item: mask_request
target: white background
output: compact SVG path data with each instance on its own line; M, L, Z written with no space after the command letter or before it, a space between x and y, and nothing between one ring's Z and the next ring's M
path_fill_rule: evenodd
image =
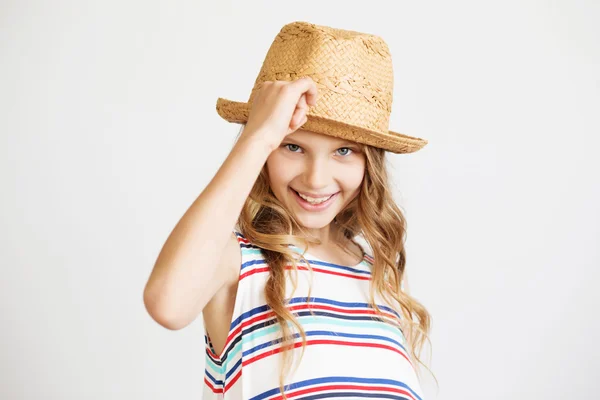
M214 109L217 97L246 101L269 46L283 24L298 20L381 35L389 45L394 60L395 86L390 129L430 140L420 152L391 156L396 195L408 221L407 268L411 290L433 316L431 360L423 353L439 382L439 389L424 369L426 399L594 399L600 390L599 312L600 222L600 138L600 3L593 1L277 1L15 1L0 2L0 174L1 261L0 397L4 399L200 399L203 381L204 345L201 317L181 331L167 331L152 320L143 308L142 291L158 254L171 229L216 172L240 128L221 119Z

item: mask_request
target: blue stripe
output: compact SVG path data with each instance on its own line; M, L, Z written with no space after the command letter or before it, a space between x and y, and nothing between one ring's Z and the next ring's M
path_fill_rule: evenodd
M309 258L308 260L311 265L324 266L346 271L357 274L367 276L371 276L371 271L362 270L352 267L344 266L336 264L315 260ZM243 270L251 266L256 265L267 265L265 258L260 258L262 259L250 260L242 263L241 270ZM246 255L255 254L260 251L254 251L246 253L243 248L243 254ZM299 264L306 265L305 260L299 260Z
M230 327L230 332L234 330L244 319L249 318L257 314L267 311L269 308L267 305L263 305L243 313L237 318L233 321Z
M367 316L357 316L349 318L335 314L328 313L316 312L314 316L308 312L304 312L297 316L300 323L303 327L316 324L327 325L359 330L368 329L383 330L388 332L399 340L400 346L405 352L407 351L404 345L405 339L401 331L397 328L381 321L373 321L371 317ZM242 347L242 343L251 343L257 341L266 336L280 332L280 327L275 318L269 320L252 326L242 332L223 353L223 357L221 361L216 361L209 357L207 352L206 364L211 370L220 375L225 374L229 377L235 372L241 362L239 358L233 368L227 371L227 359L236 359ZM295 329L289 321L288 325L291 329Z
M390 393L384 394L372 391L368 392L357 392L344 392L324 393L313 395L296 398L296 400L313 400L327 398L368 398L388 399L401 400L406 400L411 398L403 395L392 394Z
M400 343L393 339L383 336L379 335L363 334L353 334L341 332L329 331L306 331L306 336L330 336L350 338L361 339L372 339L384 341L394 344L400 348L404 349ZM265 348L270 347L281 342L283 340L280 338L267 342L263 343L243 352L243 357L246 357L255 352ZM296 333L292 336L296 339L301 337L300 333Z
M407 390L411 392L416 399L422 400L409 386L402 382L396 380L377 378L369 378L347 377L334 376L332 377L326 377L310 379L293 383L285 386L285 392L296 389L313 385L326 384L352 383L367 384L381 384L399 387ZM279 394L279 388L274 388L252 398L251 400L265 399L276 394ZM333 393L327 395L332 396ZM356 394L352 394L350 398ZM401 399L404 397L397 397Z
M266 264L265 260L263 259L260 259L256 260L250 260L243 263L242 262L241 269L242 270L243 270L248 267L254 265Z
M210 368L215 374L220 376L224 374L225 372L225 367L217 366L210 358L206 357L205 362L206 367Z
M311 302L308 302L308 297L294 297L289 300L289 304L304 303L318 303L334 305L342 307L358 309L359 308L372 309L368 303L360 302L345 302L337 301L325 298L315 297L311 297ZM249 311L243 313L233 321L230 327L230 331L234 330L244 319L249 318L257 314L267 311L269 308L265 303L265 305L257 307ZM398 318L402 318L396 311L389 307L384 305L378 305L380 309L387 311L393 314Z
M231 357L229 353L237 344L241 342L241 335L238 335L222 353L220 359L214 360L207 349L206 352L207 356L209 356L211 361L215 364L219 366L222 366L227 360L227 359ZM212 349L213 353L215 353L213 347ZM205 336L206 338L206 333Z
M205 371L205 375L216 385L221 386L223 385L223 381L217 380L207 371Z
M241 357L238 361L226 374L225 380L228 381L231 376L242 364L242 360Z
M340 320L353 321L365 321L377 323L383 323L387 324L384 320L375 318L370 316L364 316L356 315L358 316L341 315L327 312L315 311L311 314L308 310L304 312L294 313L295 316L300 318L305 317L328 317ZM246 340L247 336L253 332L269 326L277 324L275 329L278 329L279 325L275 317L259 323L254 324L241 332L241 336ZM291 323L287 324L291 327Z
M308 313L304 313L304 315L298 317L298 322L304 327L311 325L321 325L338 328L340 327L359 332L367 330L383 331L395 337L404 347L405 339L403 334L400 328L379 321L374 321L364 318L361 320L350 320L340 318L336 315L332 317L317 314L313 316ZM255 342L266 336L280 332L280 328L279 324L274 324L263 329L244 330L242 342L247 343ZM295 328L291 322L287 322L290 329L294 330ZM229 354L232 358L239 349L236 349ZM274 319L273 323L277 322Z
M311 303L317 303L330 304L342 307L353 308L362 308L373 309L368 303L362 302L345 302L337 301L330 299L318 297L311 297ZM294 297L289 302L290 304L299 303L308 303L308 297ZM387 306L378 304L379 308L394 314L396 317L400 318L400 315L396 311L391 308Z
M307 259L309 262L311 264L323 266L333 267L337 269L345 270L353 273L366 275L369 276L371 275L371 272L369 271L360 270L353 267L344 266L336 264L311 259ZM303 260L300 261L301 264L305 264Z

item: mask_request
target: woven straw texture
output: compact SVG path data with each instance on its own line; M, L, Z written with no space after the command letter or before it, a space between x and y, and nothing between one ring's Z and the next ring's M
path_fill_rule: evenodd
M308 75L316 82L319 92L316 105L309 109L306 122L301 129L345 139L381 148L396 153L410 153L419 150L427 144L427 140L388 130L393 98L393 72L391 55L387 45L381 36L317 25L306 22L294 22L284 26L277 35L268 51L247 102L241 102L218 98L216 108L222 118L233 123L246 123L253 100L264 82L279 80L292 81Z

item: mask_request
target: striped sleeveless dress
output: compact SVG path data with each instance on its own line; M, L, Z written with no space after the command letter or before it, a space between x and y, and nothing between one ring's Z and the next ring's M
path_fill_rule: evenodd
M310 302L307 298L312 276L302 260L298 264L297 288L294 292L291 277L286 283L286 298L290 299L289 307L297 317L307 336L307 345L300 363L295 371L301 352L302 339L297 332L292 367L285 381L287 397L295 399L353 399L376 398L421 400L423 396L413 362L409 355L406 340L401 330L376 318L375 310L368 308L370 273L373 261L371 256L365 253L363 259L358 265L350 267L325 262L309 254L305 254L313 269ZM260 248L253 245L238 231L234 231L240 245L242 257L238 288L229 333L222 355L215 354L209 335L204 331L206 355L203 400L280 399L279 382L281 363L279 325L266 304L264 289L269 273ZM376 296L376 302L389 318L399 315Z

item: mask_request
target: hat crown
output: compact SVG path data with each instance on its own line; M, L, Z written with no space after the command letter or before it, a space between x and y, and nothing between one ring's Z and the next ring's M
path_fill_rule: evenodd
M316 82L319 92L317 104L309 110L308 116L322 117L376 131L388 132L393 96L393 72L391 56L388 46L381 37L370 34L318 25L306 22L294 22L283 26L275 38L268 51L247 103L251 104L264 82L277 80L292 81L304 76L309 76Z

